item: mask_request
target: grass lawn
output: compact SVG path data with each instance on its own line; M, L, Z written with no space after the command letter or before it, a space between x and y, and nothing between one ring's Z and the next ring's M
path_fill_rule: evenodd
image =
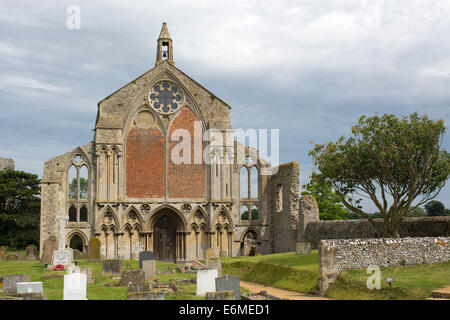
M450 285L450 262L428 265L403 266L387 268L381 268L381 290L369 290L366 285L368 275L365 270L351 270L341 273L336 283L331 286L326 296L334 299L369 300L392 299L392 295L388 285L382 280L390 275L394 278L393 287L393 298L411 300L431 297L431 292L435 289ZM279 288L305 293L318 290L318 257L317 250L308 255L298 255L293 252L251 257L223 258L223 272L240 276L242 280L264 284Z
M65 272L58 272L46 270L38 261L27 261L21 260L19 261L0 261L0 277L9 274L30 274L30 281L43 281L44 295L46 295L48 300L63 300L63 276ZM126 287L122 286L104 286L105 283L116 283L119 281L114 281L109 277L102 277L102 262L92 262L85 260L77 260L80 267L91 267L96 283L87 285L87 296L88 300L127 300ZM186 285L178 285L178 294L166 295L166 300L185 300L204 299L204 297L196 296L196 284L190 284ZM168 283L174 280L187 279L196 278L196 273L171 273L169 274L158 274L157 277L162 283ZM171 263L157 262L157 268L162 271L169 270L169 267L173 268L177 265ZM126 269L128 263L131 267L138 268L139 261L133 260L123 260L122 267Z
M293 252L251 257L244 257L222 258L223 264L223 274L231 274L240 276L241 280L259 283L279 288L305 293L309 293L318 289L318 257L317 250L308 255L298 255ZM381 268L381 279L391 276L394 278L393 289L393 299L424 299L430 297L433 290L450 285L450 262L431 265L402 266L389 268ZM365 270L351 270L343 272L329 290L326 297L337 299L372 299L376 300L391 299L392 295L388 286L381 280L381 290L368 290L366 284L368 275ZM22 273L30 275L31 281L43 281L44 293L49 300L63 300L63 272L46 271L37 261L0 261L0 277L4 275ZM126 287L112 286L104 286L104 284L117 282L108 277L102 277L102 262L92 262L85 260L78 260L78 265L92 267L93 275L96 279L95 284L88 284L86 297L90 300L126 300ZM165 296L167 300L182 300L205 299L196 295L196 284L178 285L179 293ZM196 273L157 274L160 281L167 284L173 280L196 278ZM123 268L138 268L138 260L126 260L122 262ZM176 266L171 263L157 262L158 269L163 271ZM61 276L55 278L55 273Z

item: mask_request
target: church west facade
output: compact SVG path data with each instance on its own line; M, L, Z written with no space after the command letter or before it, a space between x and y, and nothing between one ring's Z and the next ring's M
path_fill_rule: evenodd
M101 259L136 259L141 250L153 251L157 260L180 261L204 259L206 249L211 248L219 255L233 256L290 251L294 251L297 240L299 193L299 165L294 162L280 165L274 174L264 174L271 171L270 164L260 157L258 150L243 146L234 140L222 144L212 141L204 141L205 132L212 129L225 141L229 141L231 107L174 66L173 42L164 23L157 44L156 66L99 102L93 141L45 162L41 193L41 220L40 229L41 255L44 241L50 237L58 237L56 216L62 213L67 214L65 245L86 253L91 238L96 237L100 240ZM191 146L180 151L180 141L185 139L188 132ZM182 156L184 162L175 161L174 155Z

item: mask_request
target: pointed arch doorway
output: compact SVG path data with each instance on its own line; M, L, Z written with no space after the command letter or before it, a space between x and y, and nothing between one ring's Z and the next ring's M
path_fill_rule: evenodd
M170 208L163 208L154 214L152 221L153 239L153 250L155 259L161 261L169 261L173 262L185 259L185 242L186 235L184 231L184 223L178 214Z

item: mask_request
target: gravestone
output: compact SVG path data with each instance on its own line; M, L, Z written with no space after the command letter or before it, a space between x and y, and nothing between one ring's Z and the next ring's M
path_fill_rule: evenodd
M130 282L133 283L141 283L145 282L145 275L144 271L140 270L130 270L128 271L123 271L121 275L120 287L121 286L127 286Z
M22 282L30 282L30 277L29 275L21 274L18 274L14 275L7 275L3 276L3 293L6 294L17 294L17 283Z
M127 285L127 293L132 292L146 292L151 291L151 284L147 282L132 282Z
M0 254L1 252L6 253L8 249L8 246L0 246Z
M87 278L86 274L78 273L72 273L64 275L64 287L63 300L87 300L86 296Z
M145 281L148 282L152 281L155 277L156 278L157 271L156 264L156 260L144 260L142 270L144 271L145 275Z
M18 256L15 254L9 254L6 258L7 261L14 261L18 260Z
M215 279L216 291L233 291L233 300L241 300L240 285L240 279L238 276L228 275L224 275L226 276L219 277Z
M120 260L107 260L103 261L103 276L108 275L120 275L122 271L122 261Z
M130 300L165 300L165 293L163 292L129 292L127 295L127 299Z
M38 255L37 246L35 245L28 245L26 248L26 257L25 255L26 260L36 260L38 259Z
M227 257L228 256L228 252L224 250L220 251L220 252L219 256L222 257Z
M17 294L37 293L43 294L43 286L42 282L18 282L17 285Z
M97 237L93 237L90 241L89 243L88 250L88 258L91 259L96 260L100 259L100 241Z
M90 267L80 267L80 273L86 274L87 276L87 283L90 284L91 284L95 283L95 278L93 277L92 268Z
M49 238L44 241L43 248L43 252L40 261L41 264L52 264L53 252L58 249L57 248L57 242L55 237L54 236L50 236Z
M154 260L154 253L151 251L141 251L139 254L139 268L142 269L143 267L143 261L148 260Z
M215 278L217 278L218 274L218 273L217 269L200 269L202 270L197 270L197 282L196 295L203 296L208 292L212 292L216 291L215 284Z
M52 263L54 265L62 265L66 266L70 264L71 264L70 256L67 250L65 249L61 250L56 250L53 252Z
M218 276L221 277L222 275L222 263L220 259L209 259L211 260L206 260L206 264L207 268L213 269L217 269L218 271Z
M3 256L5 255L5 252L0 251L0 261L3 260Z

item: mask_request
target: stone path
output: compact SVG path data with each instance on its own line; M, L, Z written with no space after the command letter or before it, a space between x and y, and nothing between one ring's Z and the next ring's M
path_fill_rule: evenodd
M253 293L258 293L262 291L266 291L269 294L276 297L284 299L293 300L331 300L323 297L309 295L292 291L266 286L261 284L243 281L240 281L240 286Z

